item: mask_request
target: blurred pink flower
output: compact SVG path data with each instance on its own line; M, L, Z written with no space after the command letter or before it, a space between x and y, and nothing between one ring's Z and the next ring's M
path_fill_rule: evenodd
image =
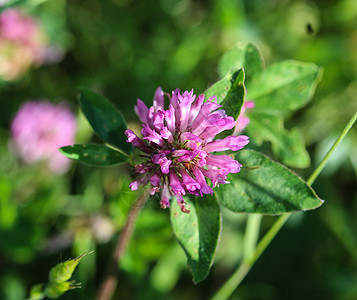
M187 194L198 196L205 194L213 194L213 187L230 182L226 181L228 173L236 173L240 171L241 165L238 161L227 155L217 155L212 153L229 150L238 151L249 143L249 138L243 135L239 136L229 136L223 139L213 140L220 132L231 129L236 125L236 121L231 117L226 115L224 110L216 110L222 106L216 103L215 96L211 97L205 103L203 94L196 97L192 90L181 93L178 89L172 92L168 111L164 109L164 93L159 87L155 92L153 104L149 109L140 99L135 107L135 111L143 124L141 132L144 138L140 138L129 128L125 133L130 143L145 153L143 162L135 166L137 179L130 183L131 190L136 190L139 186L150 182L152 195L161 190L161 206L165 208L170 206L170 198L175 197L182 211L188 213L183 196ZM207 182L208 178L212 184Z
M253 109L255 105L253 101L247 101L245 102L244 102L243 106L242 106L240 114L237 120L237 124L235 127L234 131L234 135L241 133L250 122L250 120L247 116L246 114L247 110Z
M0 15L0 77L6 80L12 80L17 78L29 68L33 64L41 64L45 58L47 42L46 37L39 24L34 18L17 9L10 8L3 11Z
M76 128L76 120L74 115L63 102L58 105L54 105L46 101L29 101L23 104L15 116L11 125L12 135L12 141L11 145L16 154L20 156L25 162L31 164L45 159L48 163L49 169L54 173L60 174L66 172L70 166L70 160L59 153L58 148L74 143Z
M36 33L38 29L38 25L34 19L30 17L25 15L18 10L14 9L6 9L0 16L0 28L1 36L6 39L15 41L16 42L20 42L26 44L30 44L32 39Z

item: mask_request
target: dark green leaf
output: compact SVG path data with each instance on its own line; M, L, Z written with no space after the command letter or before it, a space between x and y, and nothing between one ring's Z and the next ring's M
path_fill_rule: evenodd
M272 142L272 149L274 154L281 159L282 162L290 166L300 168L304 168L310 166L310 158L304 144L301 136L297 130L293 130L289 131L284 128L283 117L263 113L255 112L254 110L249 114L250 122L247 131L248 136L252 137L257 145L261 145L265 140Z
M235 77L230 90L225 98L222 102L222 109L225 110L226 114L233 117L235 119L237 119L240 113L241 108L243 104L244 100L245 93L244 80L245 77L243 69L241 69L234 73L234 77Z
M182 213L175 200L173 201L171 209L171 221L175 235L187 255L188 263L193 275L193 279L195 283L203 280L208 274L213 261L220 234L221 220L220 210L215 197L206 195L203 197L186 197L185 201L186 201L191 212L188 214Z
M221 80L212 85L205 93L206 97L217 96L217 103L221 104L227 115L232 116L236 119L239 115L241 108L243 104L245 94L244 79L245 77L243 69L240 69L232 74L227 74L227 76Z
M126 142L126 137L124 133L127 128L125 121L122 115L115 107L115 106L102 96L86 88L80 88L80 92L79 99L82 110L95 132L107 143L128 153L131 151L131 147L130 143Z
M62 154L71 159L76 160L83 163L94 166L109 166L119 164L124 162L128 160L128 156L125 155L104 145L94 144L74 144L76 145L66 146L59 149Z
M216 191L217 197L221 204L227 208L235 212L271 214L278 214L297 211L314 209L322 205L323 201L319 199L311 187L306 184L301 178L282 165L273 161L269 158L261 153L250 150L242 150L237 153L236 158L243 166L242 170L236 174L230 174L228 177L230 184L221 185Z
M305 63L297 61L284 61L270 65L257 80L252 83L247 84L247 99L255 101L255 111L274 112L285 112L300 108L306 104L312 97L315 91L317 85L321 78L322 73L320 68L311 63Z
M235 47L225 53L222 57L219 63L219 74L222 79L227 73L232 73L232 71L242 68L244 69L246 76L246 82L250 83L253 78L259 76L263 69L263 60L257 48L254 44L247 42L239 42Z

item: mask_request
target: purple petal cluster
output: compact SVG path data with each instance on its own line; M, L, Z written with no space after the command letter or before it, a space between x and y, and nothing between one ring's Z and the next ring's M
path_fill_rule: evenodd
M151 195L161 191L161 207L166 208L170 206L170 199L175 196L182 211L188 213L183 196L187 194L198 196L205 194L213 194L213 188L219 185L228 183L227 178L228 173L236 173L240 171L241 164L228 155L218 155L213 153L227 150L238 151L249 143L249 138L243 135L237 136L229 136L223 139L213 140L217 134L235 127L237 123L232 116L227 116L224 110L218 110L222 106L217 103L214 95L205 102L205 95L193 95L193 90L181 93L177 88L171 95L167 95L170 101L168 108L164 107L164 93L160 87L155 92L153 105L149 109L139 98L135 107L135 111L142 123L141 139L129 128L125 133L129 142L144 153L142 163L135 165L136 179L130 185L131 190L136 190L139 186L147 183L151 184Z
M48 166L51 172L58 174L64 173L69 169L71 161L59 153L58 148L74 143L76 131L76 120L74 115L63 102L58 105L54 105L46 101L27 101L21 107L15 116L11 124L12 138L12 150L27 163L30 164L43 160L48 162Z

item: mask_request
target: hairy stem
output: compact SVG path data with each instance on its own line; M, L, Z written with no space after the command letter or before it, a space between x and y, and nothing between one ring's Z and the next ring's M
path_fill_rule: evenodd
M119 265L120 260L125 252L128 242L129 242L133 232L137 218L141 209L144 205L148 195L148 191L143 192L133 205L129 213L124 227L117 241L115 250L108 266L107 272L96 299L99 300L111 300L116 289L118 283Z
M268 246L283 226L288 219L292 213L287 213L280 216L275 222L269 230L260 241L250 256L245 255L242 262L239 267L232 275L228 280L217 292L213 297L212 300L224 300L229 298L233 292L237 289L240 284L244 279L249 272L252 267ZM310 176L306 182L308 185L312 185L315 180L321 172L327 163L331 155L337 147L341 142L356 121L357 117L357 111L347 124L342 132L323 159Z

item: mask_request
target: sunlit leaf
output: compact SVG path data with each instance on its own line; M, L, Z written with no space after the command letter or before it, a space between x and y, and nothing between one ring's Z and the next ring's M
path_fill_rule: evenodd
M284 128L283 117L274 115L256 112L254 110L249 114L250 122L249 126L247 129L248 136L252 137L257 145L261 145L266 139L272 143L272 149L274 153L281 161L290 166L300 168L304 168L310 166L310 158L300 134L297 130L293 129L290 131Z
M255 140L258 145L265 141L271 142L273 152L283 163L293 167L304 168L310 166L310 159L305 147L304 141L300 134L294 129L290 131L284 128L284 114L302 107L312 98L322 73L320 68L313 64L294 61L284 61L272 65L266 68L259 77L247 86L247 99L252 100L255 104L255 109L247 115L250 119L250 123L247 128L247 133Z
M254 44L247 42L239 42L236 46L225 53L222 57L219 63L219 74L222 79L226 74L238 69L243 68L245 72L246 78L246 83L250 83L253 78L259 76L263 69L264 65L263 60L257 48Z
M236 158L243 166L242 170L236 174L230 174L228 177L230 184L221 185L216 191L219 202L227 208L235 212L271 214L278 214L297 211L314 209L322 205L323 201L319 199L311 187L306 184L301 178L282 165L273 161L269 158L261 153L250 150L243 150L238 152Z
M104 145L96 144L74 144L76 145L66 146L59 149L62 154L71 159L76 160L82 163L94 166L109 166L119 164L124 162L128 160L128 156L125 155Z
M127 128L124 118L120 112L115 107L115 106L102 96L86 88L80 88L79 100L82 110L95 132L107 143L116 147L117 148L122 150L127 153L131 151L131 147L130 143L126 142L126 137L124 133Z
M214 258L220 233L221 221L221 214L216 199L212 196L206 196L202 197L194 197L185 199L191 212L187 214L182 213L175 200L172 202L171 213L171 221L176 238L186 253L188 264L192 272L194 282L202 281L208 274Z
M217 103L221 103L225 98L229 92L232 85L233 74L227 74L224 78L218 81L208 88L205 92L206 99L207 99L212 96L216 96L217 98Z
M300 108L306 104L312 97L315 91L317 85L321 78L322 73L321 69L314 64L310 63L306 63L290 60L288 61L278 62L267 67L263 73L252 83L247 83L247 99L255 101L255 110L267 112L285 112Z
M227 80L232 73L239 68L243 68L246 76L245 83L247 91L246 99L254 102L255 108L247 115L250 119L250 123L246 129L248 134L259 145L264 141L268 141L272 143L272 149L275 155L284 163L290 166L302 168L308 167L310 163L310 159L305 147L303 139L299 133L295 130L288 131L284 127L284 115L289 112L300 108L307 104L311 99L315 91L316 87L322 76L322 69L313 64L290 60L276 63L269 66L264 70L264 65L263 60L258 50L254 44L245 42L240 42L233 48L224 54L219 63L219 72L221 77L226 76L211 87L219 91L224 91L223 88L227 89Z

